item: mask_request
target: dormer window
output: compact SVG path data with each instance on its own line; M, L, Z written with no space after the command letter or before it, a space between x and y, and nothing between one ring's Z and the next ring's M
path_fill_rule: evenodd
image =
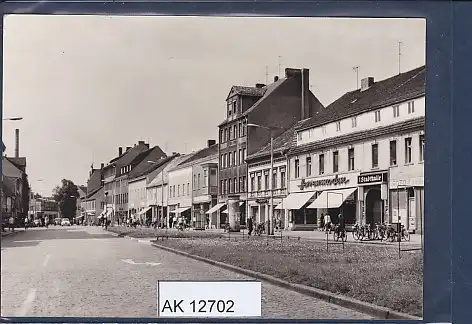
M352 124L352 128L356 128L357 126L357 117L355 116L356 117L352 117L351 120Z
M236 114L237 101L233 101L232 105L233 109L233 114Z
M414 113L414 101L410 101L409 103L408 101L408 114L410 114Z
M339 120L337 123L336 121L336 130L337 132L341 131L341 127L340 122Z
M375 122L379 122L381 121L380 110L378 110L374 112L375 118Z

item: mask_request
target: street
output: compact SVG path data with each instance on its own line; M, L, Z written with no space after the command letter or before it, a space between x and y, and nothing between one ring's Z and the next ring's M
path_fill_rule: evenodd
M156 280L202 280L247 279L242 275L152 247L144 239L140 242L126 238L117 237L97 227L72 226L67 228L55 227L30 229L26 231L3 237L1 244L1 316L22 316L127 317L156 317ZM331 304L282 288L263 282L262 303L262 313L264 318L309 319L373 319L370 316Z

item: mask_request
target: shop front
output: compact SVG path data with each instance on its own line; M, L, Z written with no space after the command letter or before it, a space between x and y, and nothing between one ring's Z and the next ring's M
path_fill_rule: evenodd
M210 226L210 217L207 213L210 209L212 205L212 195L205 195L203 196L195 197L193 200L192 223L192 225L195 229L202 230Z
M390 201L389 206L392 222L401 222L409 232L416 233L422 233L424 228L424 171L422 163L417 165L405 166L395 168L391 168L390 173L389 185Z
M338 218L341 213L343 216L345 225L350 225L355 224L358 212L357 195L357 182L359 173L348 173L329 176L313 177L296 180L292 180L290 185L291 191L287 198L283 200L283 204L276 208L285 208L289 210L289 219L292 230L311 230L321 227L322 215L329 214L333 223L338 223Z
M358 195L360 203L361 215L359 222L361 224L369 224L373 227L376 224L390 223L388 203L388 170L381 170L381 171L361 173L358 178L359 191Z

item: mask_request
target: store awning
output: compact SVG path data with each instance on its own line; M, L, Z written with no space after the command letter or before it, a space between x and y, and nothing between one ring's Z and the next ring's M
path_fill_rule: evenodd
M314 196L315 192L306 192L302 193L292 193L282 200L282 204L281 202L275 209L290 209L297 210L304 206L310 199Z
M349 196L357 190L357 188L350 188L346 189L332 190L323 191L312 204L310 204L307 208L313 209L320 208L324 209L333 208L339 208Z
M147 213L146 212L151 209L151 207L148 207L144 209L137 214L140 215Z
M177 210L179 211L177 212L182 213L190 209L192 207L182 207Z
M207 211L206 214L211 214L219 210L224 206L225 206L225 203L218 203Z

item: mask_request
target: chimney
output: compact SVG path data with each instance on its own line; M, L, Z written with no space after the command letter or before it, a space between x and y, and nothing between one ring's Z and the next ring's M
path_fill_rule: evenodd
M123 152L123 148L121 147L119 147L118 150L118 156L121 156Z
M207 146L210 147L216 144L216 140L208 140L207 142Z
M19 129L15 129L15 157L18 158L19 156Z
M301 70L299 69L290 68L286 68L285 71L285 77L287 78L300 76L301 74Z
M257 88L261 88L265 87L265 84L259 83L258 83L254 86Z
M104 167L104 163L101 163L101 169L105 168Z
M172 152L172 155L177 155L179 153L175 152Z
M145 141L138 141L138 145L145 144Z
M276 82L280 79L279 78L278 76L274 76L274 79L273 77L274 82Z
M132 148L130 147L126 147L126 152L130 150Z
M310 102L311 104L309 93L310 92L309 87L309 69L302 69L301 72L301 120L311 117L311 111Z
M372 77L368 77L361 80L361 91L364 91L370 88L374 83L374 78Z
M145 143L145 145L147 148L148 150L150 148L150 144L149 143Z

